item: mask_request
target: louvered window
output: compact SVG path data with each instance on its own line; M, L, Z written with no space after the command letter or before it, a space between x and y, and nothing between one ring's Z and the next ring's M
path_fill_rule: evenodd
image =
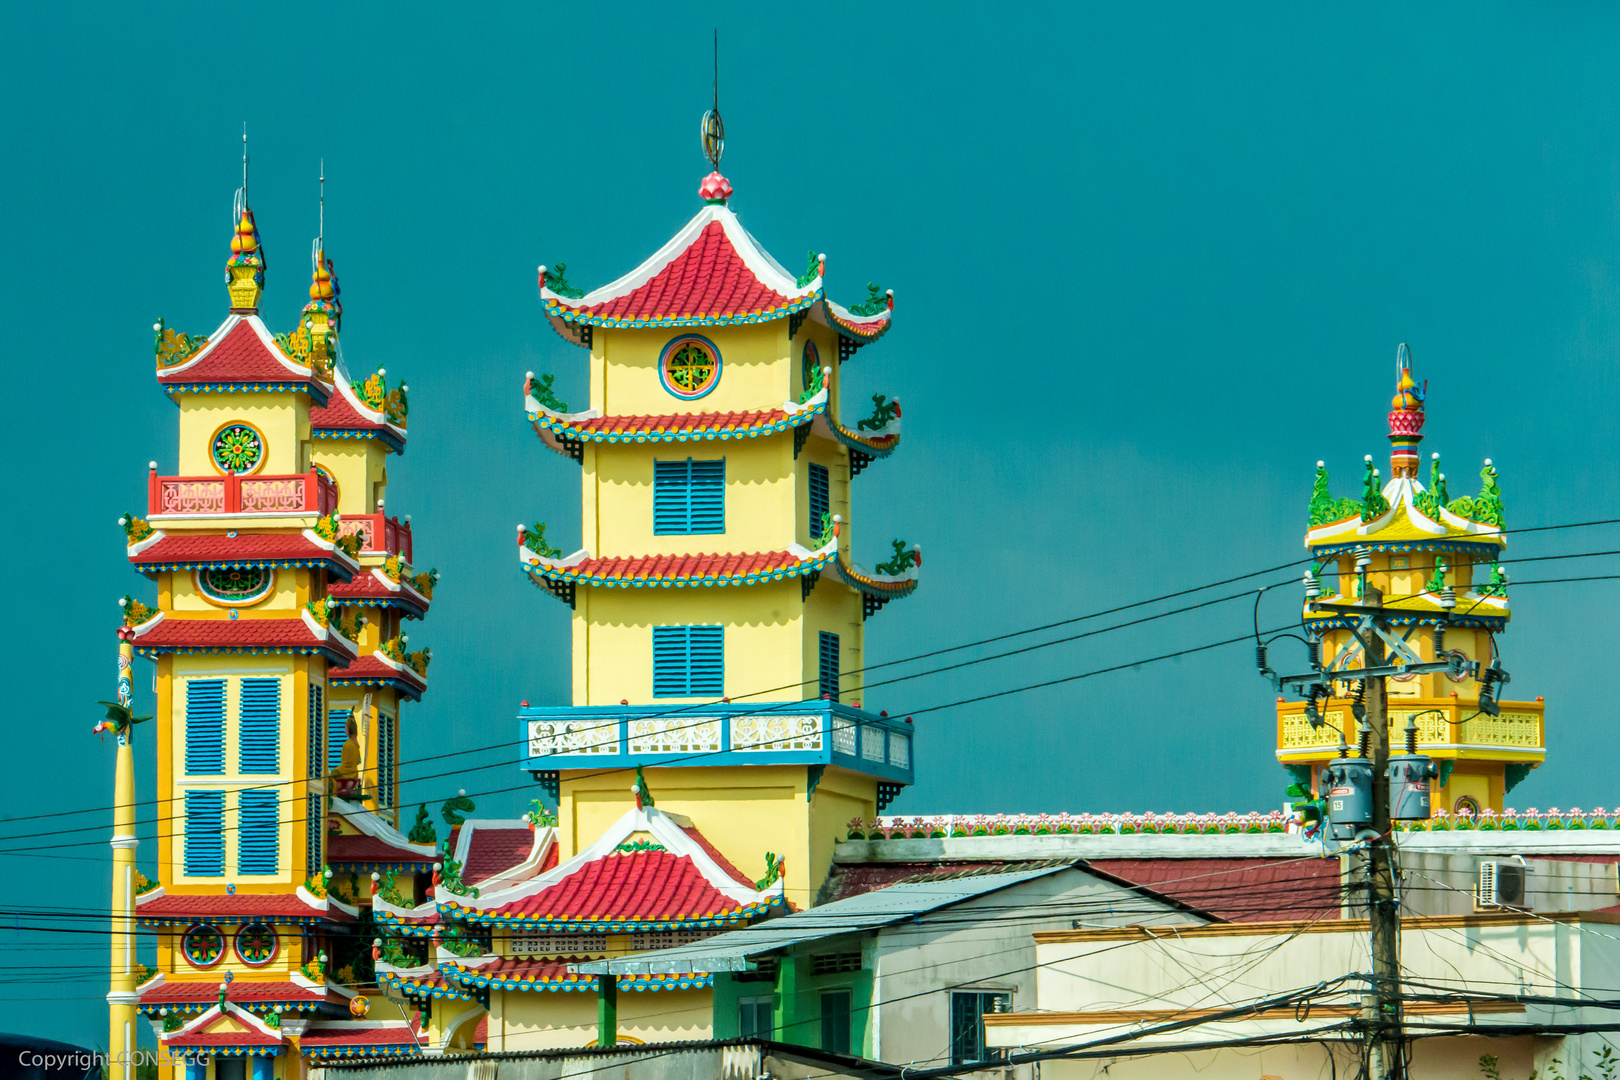
M328 713L327 767L329 773L342 765L342 751L347 738L347 725L353 714L353 710L332 708Z
M224 770L225 679L213 680L192 680L186 684L186 735L185 764L186 772L191 775L222 774Z
M839 635L823 631L819 636L819 681L820 693L834 701L840 700L840 640Z
M244 790L239 793L238 814L238 845L237 870L240 875L270 875L276 873L279 853L279 792L275 790Z
M307 771L309 777L314 778L322 775L324 743L325 717L323 699L323 687L312 684L309 688L308 717L308 760Z
M377 801L380 809L394 806L396 720L393 716L379 712L378 735L378 788Z
M720 626L668 626L653 628L653 697L721 696L724 692L724 628Z
M240 685L238 723L239 752L237 769L244 774L275 774L279 768L281 682L278 677L242 679Z
M654 534L719 534L725 531L724 499L725 489L725 459L697 461L689 458L683 461L654 461Z
M823 518L829 513L830 505L828 470L823 466L811 462L809 466L809 536L814 540L823 533Z
M224 793L219 791L187 791L184 796L185 818L185 837L183 863L185 874L200 876L223 876L224 869Z
M307 839L306 868L308 876L314 876L321 872L323 865L324 815L322 811L322 797L318 794L308 794L307 799Z

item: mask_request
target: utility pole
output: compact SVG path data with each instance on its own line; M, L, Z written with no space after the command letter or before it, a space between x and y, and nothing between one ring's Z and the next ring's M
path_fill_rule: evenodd
M1395 851L1390 814L1389 747L1386 676L1380 675L1363 679L1365 713L1361 721L1369 737L1366 751L1372 762L1372 831L1377 834L1360 853L1367 880L1373 980L1370 993L1364 999L1362 1015L1370 1042L1369 1074L1372 1080L1399 1080L1405 1076L1398 958L1399 914L1395 883ZM1385 665L1384 635L1390 630L1381 611L1370 616L1375 632L1366 636L1366 668L1375 669ZM1371 609L1382 609L1382 592L1369 584L1364 590L1361 606Z

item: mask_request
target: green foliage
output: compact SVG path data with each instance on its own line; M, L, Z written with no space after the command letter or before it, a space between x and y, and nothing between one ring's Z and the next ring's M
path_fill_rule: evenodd
M874 568L877 573L889 576L897 576L907 573L912 566L919 564L918 552L908 549L906 542L902 539L891 541L894 552L893 559L879 564Z
M550 373L540 376L530 378L526 387L527 395L533 397L538 404L552 412L567 413L568 405L556 396L552 388L555 376Z
M1464 496L1450 502L1447 507L1451 512L1470 521L1499 528L1505 527L1505 514L1496 471L1489 460L1481 470L1482 490L1478 496Z
M562 552L546 542L545 537L546 523L538 522L525 531L524 545L537 555L543 558L554 559L561 557Z
M887 298L882 288L874 283L868 283L868 297L863 301L850 307L849 311L853 314L860 316L873 316L887 310Z
M805 287L819 275L819 260L816 253L812 248L807 255L806 270L796 280L796 285L801 288Z
M433 844L437 843L436 829L431 821L425 803L419 806L419 811L414 823L407 837L410 842L420 844Z
M1334 499L1329 492L1329 475L1323 464L1318 463L1313 492L1309 508L1309 527L1314 527L1346 519L1358 513L1360 505L1356 500L1345 498Z
M584 291L570 285L565 278L566 264L558 262L555 266L547 268L545 275L546 285L551 291L561 296L571 299L578 299L584 297Z
M880 431L894 419L900 416L900 405L897 400L887 401L885 395L879 394L873 394L874 412L873 417L857 422L858 429L868 431Z

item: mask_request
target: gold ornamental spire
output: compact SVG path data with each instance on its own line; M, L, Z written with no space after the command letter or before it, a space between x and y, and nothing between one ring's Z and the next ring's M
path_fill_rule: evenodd
M236 196L233 211L235 229L231 244L231 255L227 263L227 284L233 314L256 314L263 289L265 260L254 217L248 202L248 159L246 125L244 123L243 144L243 183Z

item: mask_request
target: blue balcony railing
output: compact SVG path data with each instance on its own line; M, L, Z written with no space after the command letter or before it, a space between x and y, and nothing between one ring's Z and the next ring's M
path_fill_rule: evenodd
M646 766L725 766L785 764L835 765L908 786L914 779L913 725L824 700L740 704L662 705L566 707L531 706L520 709L519 718L527 753L520 767L531 771Z

